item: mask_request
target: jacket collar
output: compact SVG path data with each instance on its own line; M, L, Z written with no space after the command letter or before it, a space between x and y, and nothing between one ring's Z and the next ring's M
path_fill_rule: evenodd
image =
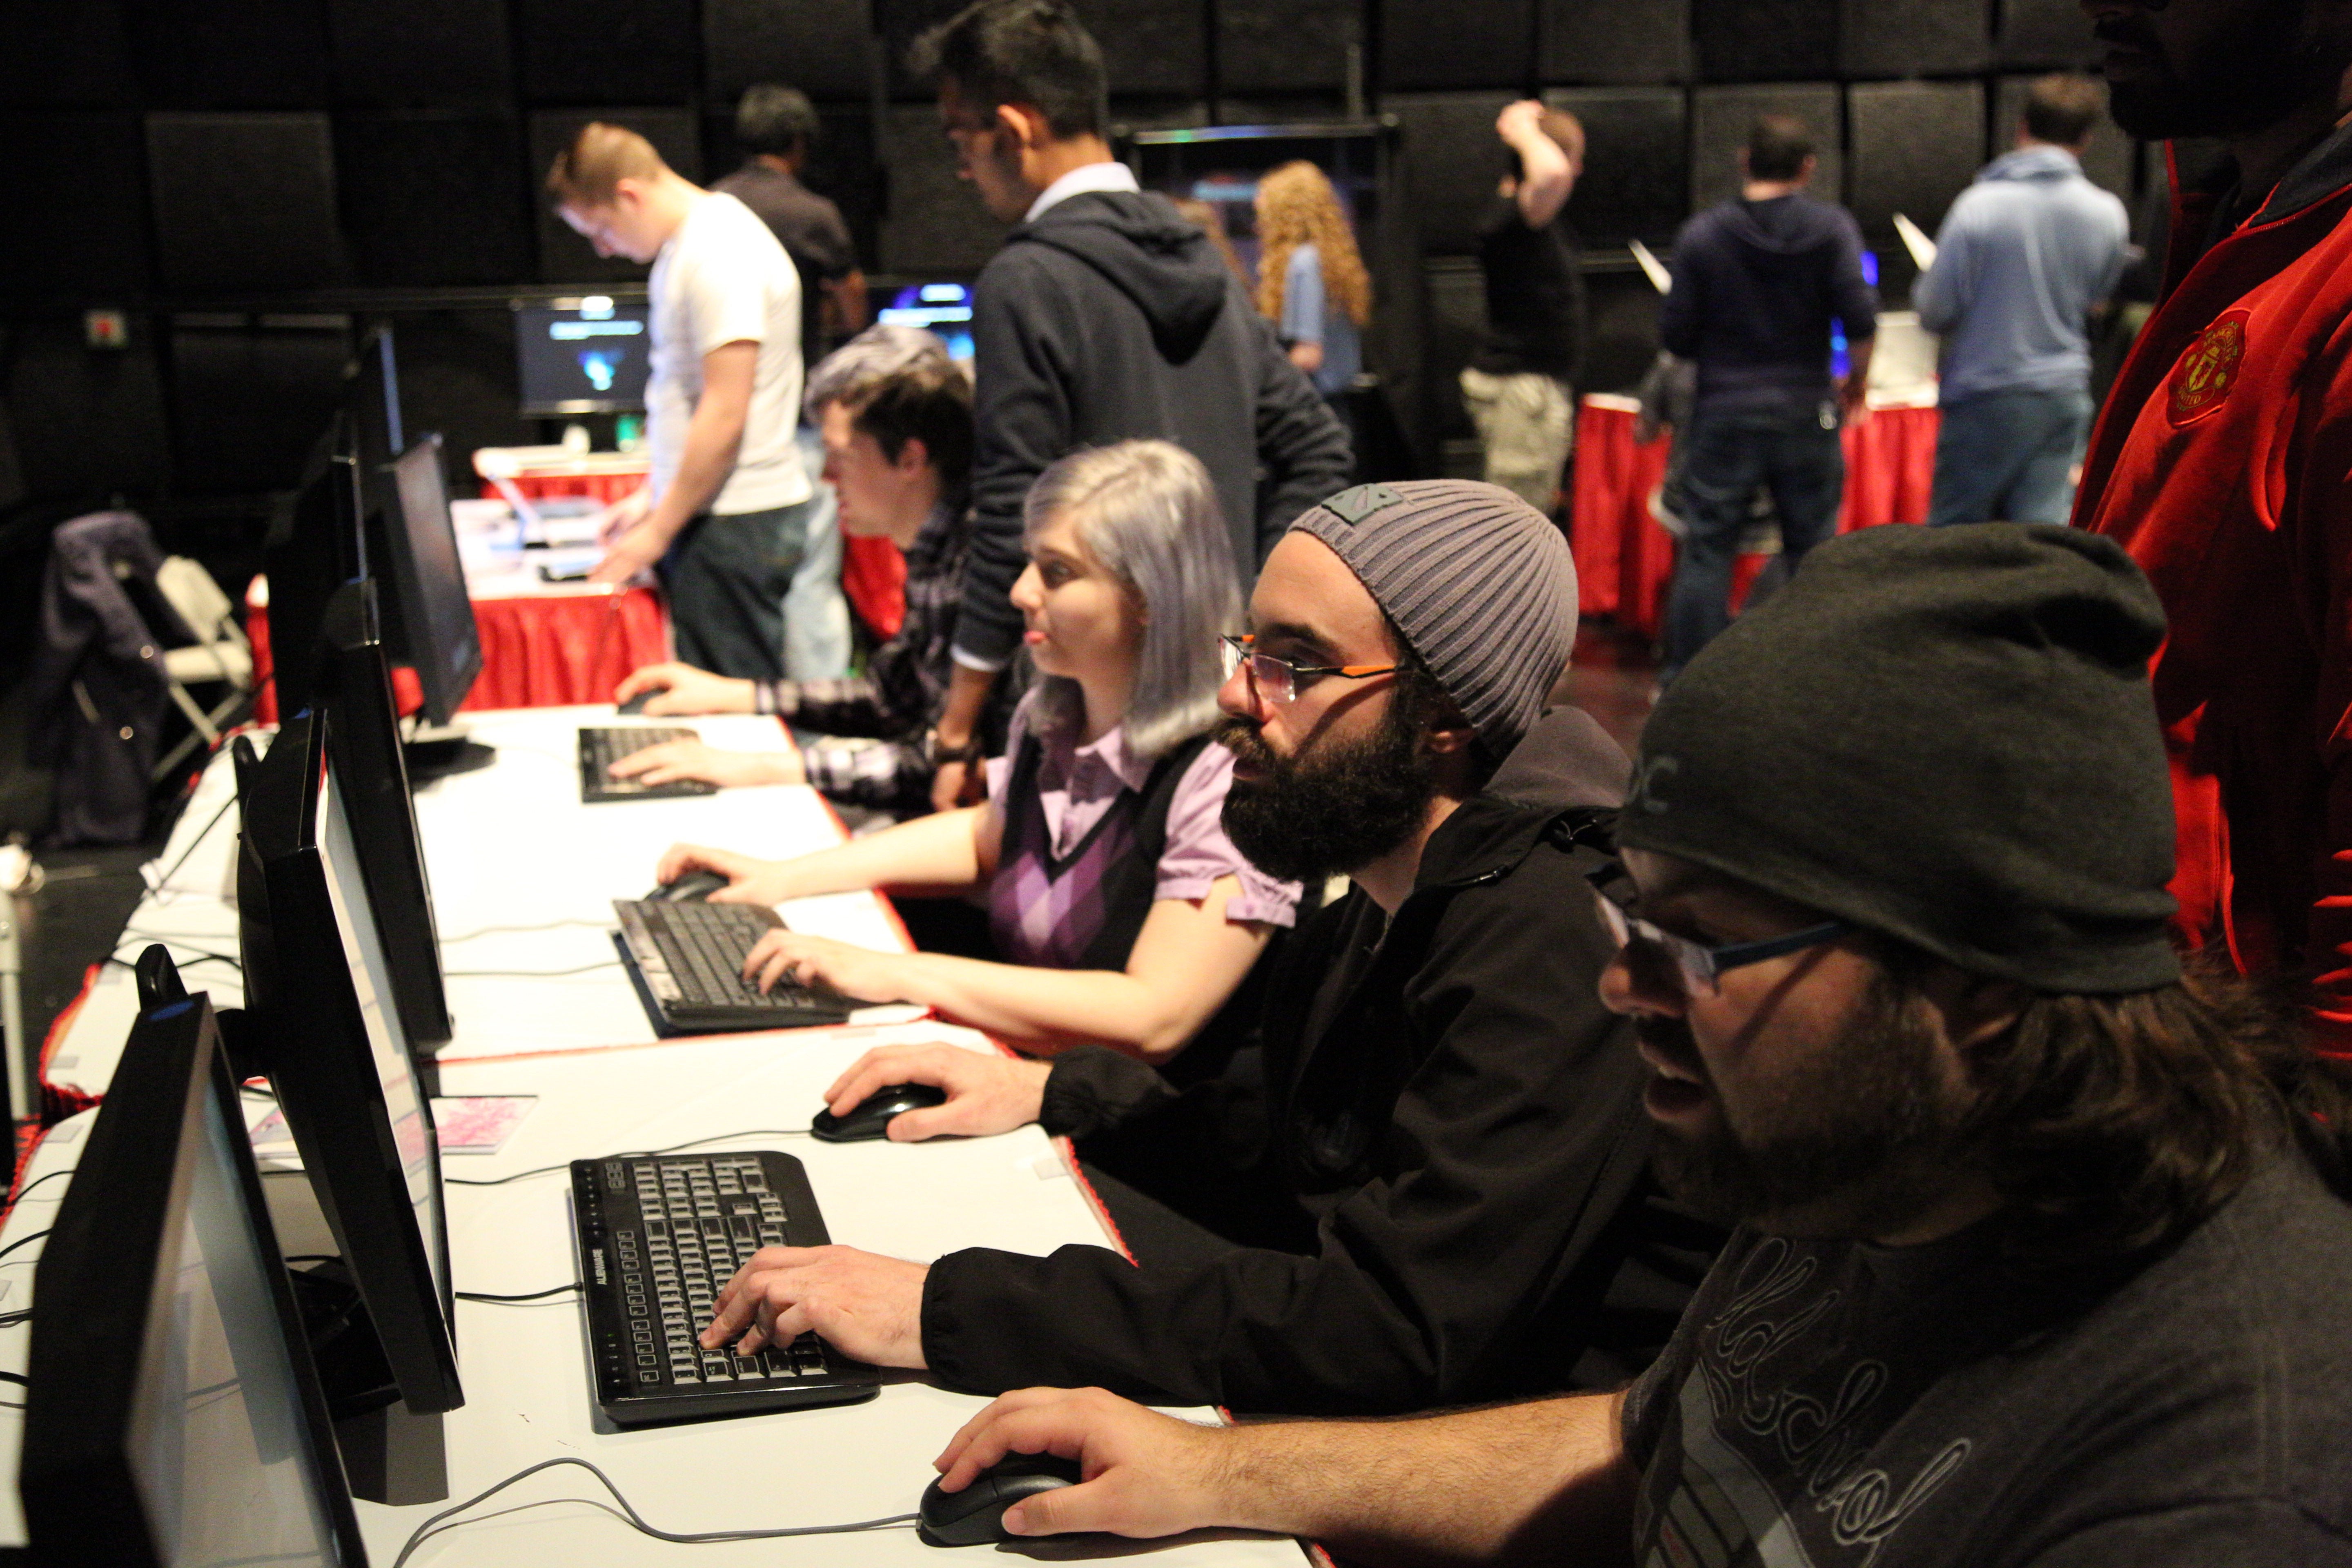
M1570 809L1611 809L1622 804L1631 772L1625 753L1590 715L1574 707L1562 707L1544 715L1521 741L1481 793L1468 800L1442 824L1424 847L1413 890L1460 886L1488 879L1520 863L1552 821Z

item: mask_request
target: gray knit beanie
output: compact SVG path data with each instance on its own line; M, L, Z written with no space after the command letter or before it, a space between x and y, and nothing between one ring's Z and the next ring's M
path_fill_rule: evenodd
M1572 557L1559 527L1507 489L1481 482L1446 479L1363 485L1343 491L1303 513L1291 526L1327 544L1352 571L1496 757L1507 754L1541 711L1545 697L1568 664L1575 638L1579 595Z

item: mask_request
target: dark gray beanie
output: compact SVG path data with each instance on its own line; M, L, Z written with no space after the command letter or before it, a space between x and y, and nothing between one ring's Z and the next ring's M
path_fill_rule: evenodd
M1302 514L1291 526L1323 542L1349 566L1496 756L1507 754L1541 711L1544 698L1568 664L1575 638L1579 594L1572 558L1559 529L1524 500L1500 487L1467 480L1423 480L1360 486L1339 493Z
M1938 529L1887 525L1844 536L1812 551L1788 585L1712 642L1675 679L1647 723L1633 792L1618 826L1621 845L1680 856L1798 902L1905 940L1972 973L2011 979L2051 994L2114 994L2150 989L2179 978L2179 962L2166 933L2174 847L2173 801L2147 668L2166 629L2158 599L2140 571L2113 542L2063 527L1997 523Z

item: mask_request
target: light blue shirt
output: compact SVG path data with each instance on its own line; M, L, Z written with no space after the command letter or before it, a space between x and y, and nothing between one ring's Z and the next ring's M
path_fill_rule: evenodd
M2122 201L2085 179L2073 153L2055 145L2035 142L1992 162L1954 203L1938 234L1937 261L1914 287L1913 301L1924 328L1943 337L1940 398L1945 404L1999 391L2085 391L2091 367L2085 324L2090 310L2112 292L2126 263L2129 222Z
M1362 367L1358 330L1344 310L1328 307L1318 249L1313 243L1301 243L1292 250L1286 265L1282 317L1276 333L1286 342L1319 342L1324 353L1321 366L1310 378L1319 393L1328 397L1345 391Z

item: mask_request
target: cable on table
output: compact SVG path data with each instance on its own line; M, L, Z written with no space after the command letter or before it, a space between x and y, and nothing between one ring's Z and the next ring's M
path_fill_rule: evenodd
M690 1140L680 1143L657 1149L629 1151L592 1157L604 1160L646 1158L677 1152L709 1143L757 1137L808 1137L813 1135L806 1127L793 1130L761 1129L733 1132ZM444 1177L444 1184L484 1186L499 1185L538 1175L570 1169L572 1161L541 1166L496 1178Z

